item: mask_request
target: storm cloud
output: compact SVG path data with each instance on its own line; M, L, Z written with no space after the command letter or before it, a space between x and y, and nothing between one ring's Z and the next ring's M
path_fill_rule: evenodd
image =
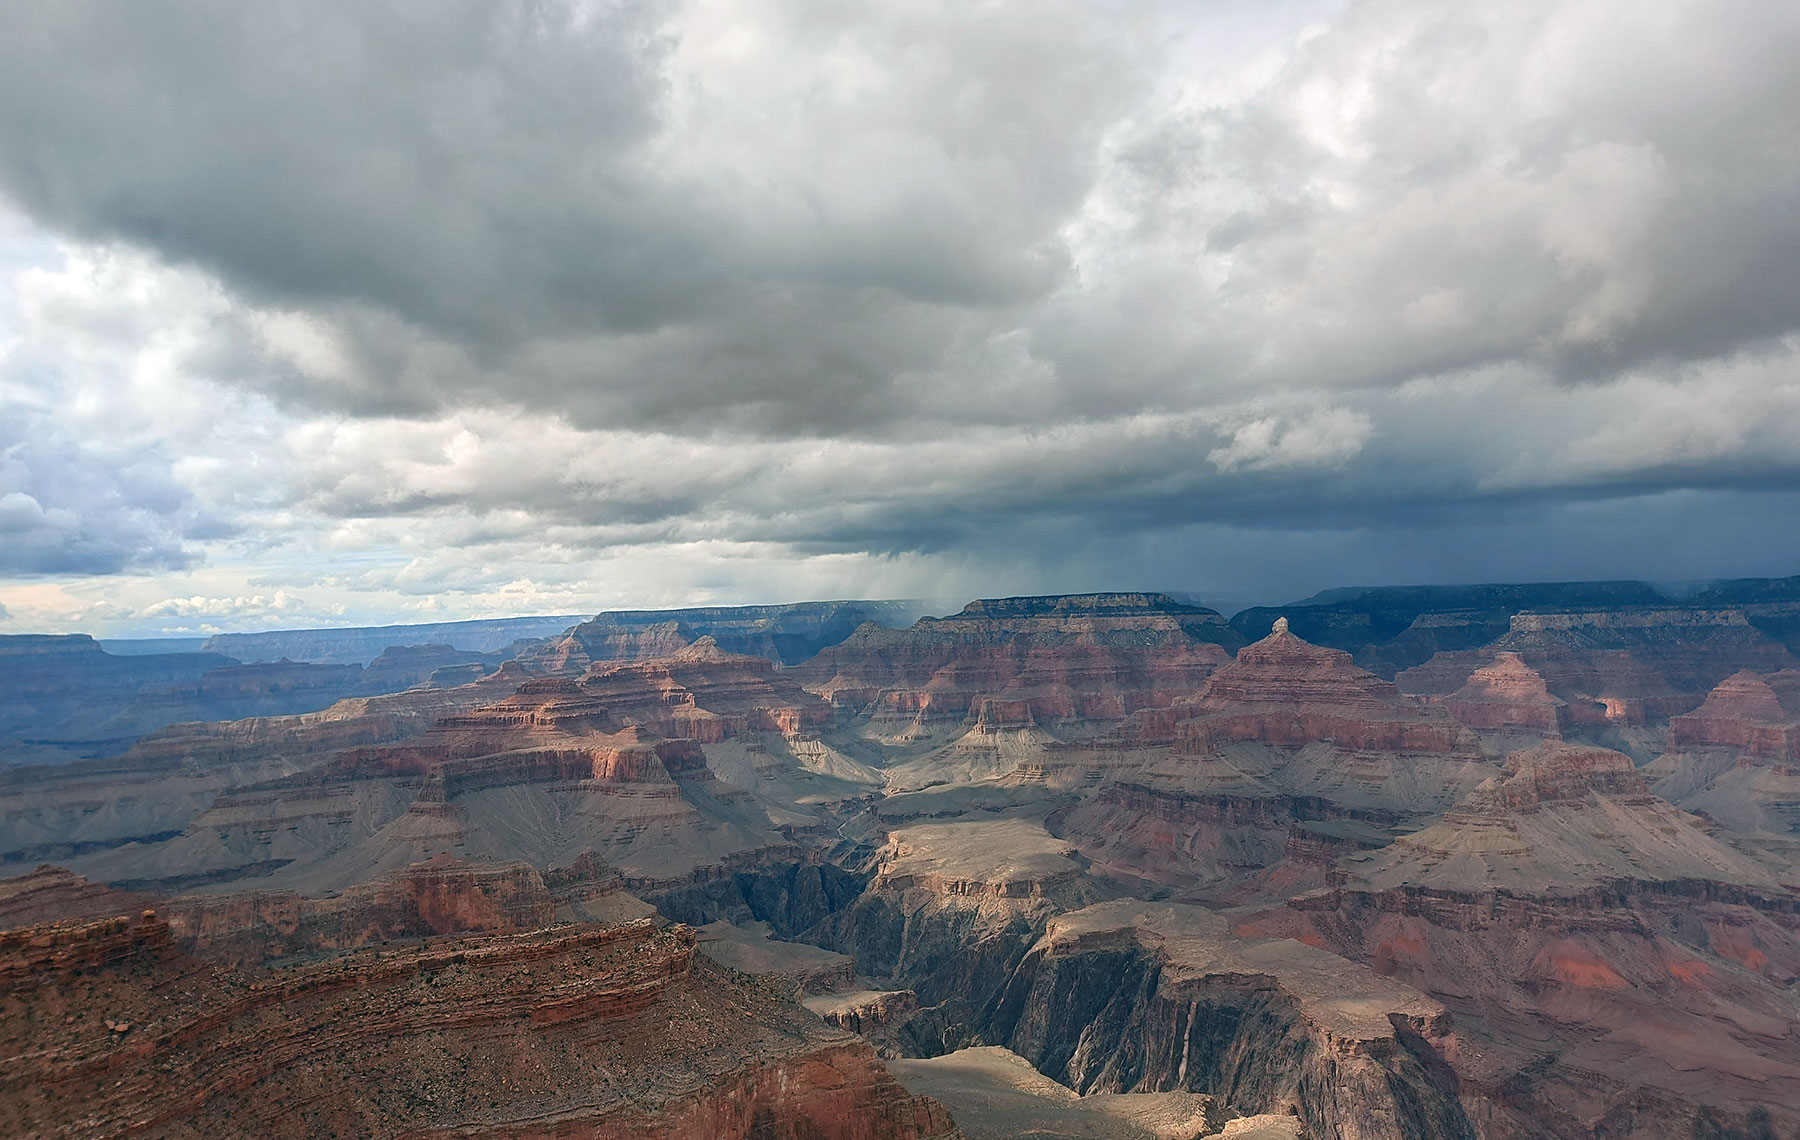
M1063 4L562 3L114 4L27 1L0 13L0 197L20 219L6 237L0 372L9 406L29 408L30 469L93 470L102 451L123 475L64 479L66 504L9 482L0 513L35 535L0 573L69 575L235 568L209 588L151 575L143 596L300 597L555 606L879 591L919 594L1160 584L1229 596L1358 580L1792 572L1792 498L1800 489L1800 9L1686 2Z

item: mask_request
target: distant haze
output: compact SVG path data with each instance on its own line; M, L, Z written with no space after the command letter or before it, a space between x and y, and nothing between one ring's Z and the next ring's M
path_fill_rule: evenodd
M1337 585L1628 578L1667 581L1800 572L1800 4L1676 0L1528 0L1477 6L1415 0L981 4L350 2L318 4L16 0L0 8L0 630L149 636L837 597L953 598L1102 589L1177 589L1228 611Z

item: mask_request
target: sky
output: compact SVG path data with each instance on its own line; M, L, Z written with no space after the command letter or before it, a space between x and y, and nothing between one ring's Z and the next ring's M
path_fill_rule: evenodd
M77 630L119 636L836 597L944 599L1115 588L1187 590L1228 609L1350 584L1639 578L1662 581L1800 573L1800 11L1800 4L1669 0L1024 2L308 2L13 0L0 8L0 633Z

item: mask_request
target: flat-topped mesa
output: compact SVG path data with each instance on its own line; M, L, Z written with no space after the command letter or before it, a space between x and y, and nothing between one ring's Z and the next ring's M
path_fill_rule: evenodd
M1722 681L1694 712L1670 719L1669 741L1672 748L1730 748L1752 758L1776 761L1800 761L1800 670L1788 669L1768 675L1743 670Z
M500 654L484 654L455 648L447 644L389 646L363 669L356 686L358 692L369 694L398 692L420 684L443 686L448 678L457 677L466 682L478 679L492 672L501 665Z
M1080 866L1072 857L1075 845L1050 836L1040 824L1026 820L999 820L987 823L917 824L893 830L878 856L878 871L872 886L873 891L902 892L918 889L937 895L998 899L1038 899L1071 885L1079 877Z
M536 671L571 674L601 662L640 660L669 655L703 637L711 637L729 652L763 657L777 663L794 663L842 640L864 622L893 623L908 621L920 611L914 603L871 601L832 601L773 605L604 612L544 644L521 653L520 660Z
M532 671L561 676L579 675L597 663L612 661L634 661L672 655L693 642L698 636L691 627L677 621L663 621L639 627L606 627L584 624L558 637L524 650L519 656L520 663Z
M1457 721L1479 732L1503 734L1534 734L1550 739L1561 738L1568 703L1550 693L1542 676L1530 667L1518 653L1504 651L1496 654L1492 664L1475 670L1463 687L1442 700L1443 705Z
M1110 594L980 600L945 618L925 618L903 631L867 624L842 643L789 670L811 690L856 713L885 720L974 721L988 698L1027 702L1032 722L1047 724L1080 720L1119 719L1141 708L1162 707L1197 688L1211 672L1229 661L1228 647L1241 643L1216 612L1152 594Z
M1353 665L1349 653L1310 644L1289 631L1285 619L1277 619L1269 636L1239 651L1235 660L1213 673L1196 697L1173 708L1167 718L1152 716L1135 729L1142 740L1154 740L1159 731L1172 733L1173 739L1203 750L1241 741L1254 741L1289 749L1323 741L1345 749L1388 752L1454 753L1473 752L1473 738L1443 712L1405 697L1391 684Z

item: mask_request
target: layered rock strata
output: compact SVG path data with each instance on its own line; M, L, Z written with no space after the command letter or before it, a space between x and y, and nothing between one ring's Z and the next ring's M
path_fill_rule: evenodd
M1401 672L1395 680L1404 692L1439 697L1462 690L1477 670L1492 666L1497 653L1511 653L1543 679L1549 692L1565 703L1558 716L1562 727L1631 727L1659 723L1697 707L1707 689L1742 669L1773 670L1785 668L1795 660L1786 648L1751 625L1742 610L1685 608L1514 614L1507 633L1482 649L1440 654L1418 667Z
M702 607L654 611L608 611L574 627L561 636L522 654L520 660L535 670L559 674L578 674L598 662L665 657L706 636L729 653L759 656L784 665L798 662L842 641L862 624L897 625L911 620L920 610L914 602L840 601L733 607Z
M955 616L925 619L904 631L870 625L791 671L808 687L857 717L871 719L897 730L933 722L967 723L1002 729L1120 719L1140 709L1162 706L1191 691L1229 659L1228 649L1240 641L1217 613L1157 595L1130 594L1001 599L973 602Z
M1227 793L1251 796L1282 794L1321 797L1355 809L1408 814L1442 811L1492 772L1475 735L1439 708L1400 694L1392 685L1353 665L1345 653L1304 642L1279 619L1268 637L1240 651L1236 659L1212 675L1199 692L1168 707L1139 713L1121 726L1093 772L1102 781L1111 773L1131 781L1196 793ZM1082 763L1083 756L1076 749L1058 759L1065 765ZM1153 763L1158 748L1173 758Z
M531 933L433 942L396 951L361 952L271 972L247 972L210 965L172 950L166 923L148 915L0 934L0 1048L20 1060L0 1072L0 1130L17 1137L405 1135L479 1137L841 1138L845 1140L915 1140L952 1134L952 1123L937 1104L908 1094L883 1071L867 1046L693 957L693 935L684 927L658 932L650 923L562 927Z
M511 694L525 675L505 668L476 683L447 689L418 689L396 694L343 700L322 711L293 716L173 725L148 735L120 757L51 766L36 766L0 773L0 865L88 859L101 877L170 880L158 887L180 889L180 879L197 884L222 865L220 860L178 855L168 860L140 851L111 865L105 852L129 843L156 845L179 839L207 810L219 807L221 793L316 768L346 748L388 743L420 735L443 715L481 705ZM353 820L342 797L322 801L315 797L295 805L295 820ZM239 866L265 862L276 844L257 841L233 858ZM284 827L276 796L269 799L269 835Z
M1743 756L1779 762L1800 761L1800 670L1787 670L1763 675L1745 669L1720 682L1696 711L1670 719L1668 742L1671 748L1717 748L1733 750Z
M1503 774L1474 792L1442 821L1371 854L1346 856L1338 866L1353 877L1345 887L1299 895L1281 907L1239 922L1240 933L1285 935L1325 947L1420 988L1453 1010L1469 1044L1459 1065L1467 1093L1481 1097L1483 1136L1755 1136L1800 1122L1790 1109L1800 1088L1793 981L1800 976L1800 898L1763 868L1717 840L1701 822L1652 795L1626 756L1594 747L1548 744L1511 756Z

